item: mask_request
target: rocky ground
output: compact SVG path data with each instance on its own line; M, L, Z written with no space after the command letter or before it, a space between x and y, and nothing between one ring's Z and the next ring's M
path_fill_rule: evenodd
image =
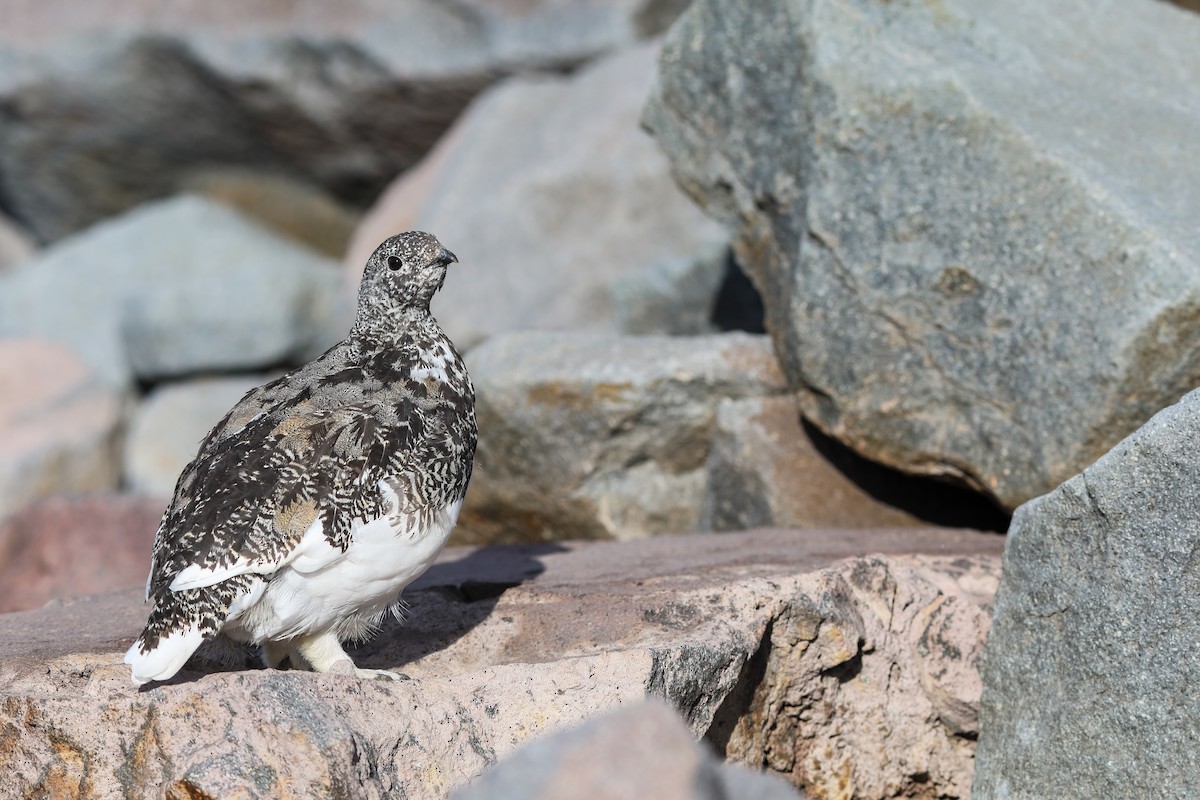
M435 798L463 785L527 740L647 696L663 699L682 714L690 732L727 760L775 773L821 798L849 788L857 797L933 791L945 797L966 795L978 726L980 633L987 626L1003 540L991 534L940 529L768 531L710 536L667 536L631 543L549 543L450 551L409 590L407 622L389 626L354 656L361 665L402 669L411 680L395 683L286 671L186 671L168 684L135 691L121 658L146 613L137 589L96 596L0 617L6 659L0 673L0 795L273 797L284 786L295 796Z
M661 0L486 2L241 3L238 8L56 0L23 5L0 25L0 610L0 659L0 794L63 796L559 797L585 777L597 796L970 797L1010 797L1181 796L1200 782L1190 696L1197 538L1192 455L1199 370L1200 180L1200 25L1194 3L889 2ZM380 239L409 227L431 230L460 257L433 309L464 353L479 393L480 445L469 497L450 552L409 595L410 616L360 652L372 666L402 667L413 680L384 687L332 676L200 668L165 686L133 692L119 660L145 614L136 597L159 514L203 435L246 390L312 357L346 333L362 263ZM655 741L660 759L638 761L639 741Z

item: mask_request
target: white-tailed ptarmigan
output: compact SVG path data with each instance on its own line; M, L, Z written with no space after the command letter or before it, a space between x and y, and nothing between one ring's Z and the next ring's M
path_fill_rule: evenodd
M410 232L389 238L373 253L364 270L355 321L348 337L312 362L248 393L204 440L195 459L184 470L156 535L146 595L154 604L144 631L125 656L135 684L171 679L203 642L220 635L262 646L265 665L278 668L287 657L293 667L324 672L341 662L360 677L399 678L398 673L355 668L341 642L369 634L389 609L395 609L400 591L433 562L454 526L470 479L477 434L473 389L461 358L430 312L430 302L456 258L428 233Z

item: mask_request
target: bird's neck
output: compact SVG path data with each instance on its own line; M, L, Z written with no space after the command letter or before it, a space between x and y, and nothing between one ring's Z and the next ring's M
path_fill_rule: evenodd
M428 305L385 305L361 304L350 333L350 338L372 349L391 341L405 338L414 334L439 330L436 322L430 312Z

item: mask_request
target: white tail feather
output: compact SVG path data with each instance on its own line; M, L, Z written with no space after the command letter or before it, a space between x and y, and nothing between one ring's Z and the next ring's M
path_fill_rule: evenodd
M178 672L204 640L197 626L193 626L160 638L156 646L147 652L142 653L140 639L125 653L124 662L132 667L132 683L139 686L148 682L168 680Z

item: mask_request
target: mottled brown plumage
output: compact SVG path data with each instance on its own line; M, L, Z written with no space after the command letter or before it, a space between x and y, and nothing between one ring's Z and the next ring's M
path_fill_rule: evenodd
M473 390L461 358L429 312L429 301L442 284L448 264L457 260L429 234L413 232L393 237L381 245L365 267L356 320L349 336L312 362L248 393L206 437L195 460L184 469L156 537L147 594L155 602L144 632L127 655L137 682L162 679L183 665L176 654L165 669L154 656L156 650L184 649L220 633L266 645L269 662L287 656L320 670L343 655L336 641L369 629L395 597L382 604L376 594L388 586L377 562L393 557L400 572L422 571L443 542L422 543L421 537L448 535L469 481L476 439ZM370 567L355 567L355 547L370 547ZM351 584L360 577L364 584L362 608L357 607Z

